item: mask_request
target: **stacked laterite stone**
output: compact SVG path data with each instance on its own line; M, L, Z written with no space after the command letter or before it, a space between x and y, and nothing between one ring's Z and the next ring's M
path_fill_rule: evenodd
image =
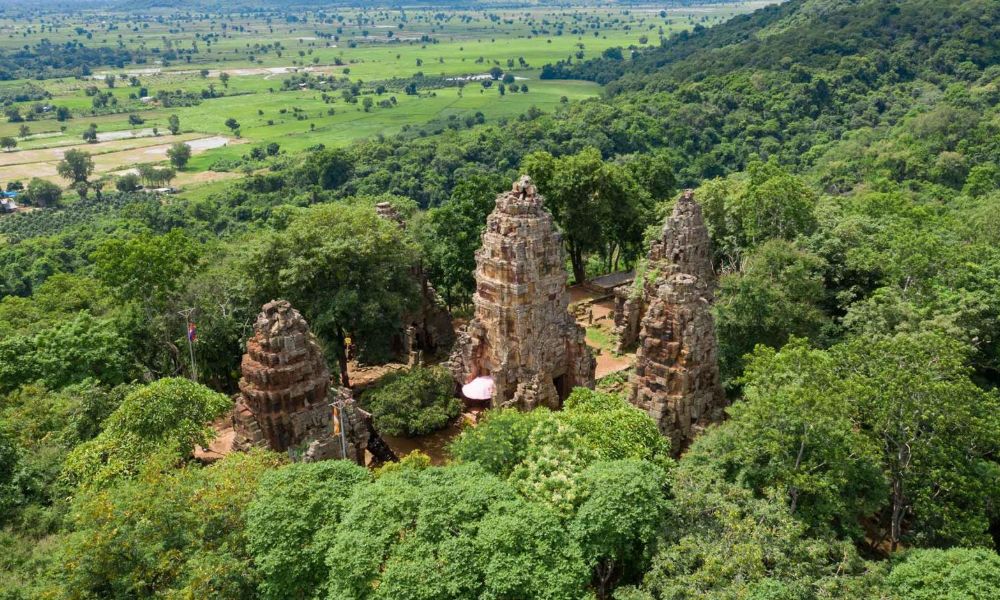
M660 431L670 439L674 454L680 453L706 424L722 420L726 403L719 376L718 350L710 307L714 295L715 275L712 267L710 242L700 208L688 190L678 201L664 227L662 238L655 243L650 251L642 294L632 296L632 310L642 310L638 338L637 361L631 383L630 401L648 413L658 424ZM635 314L621 318L624 323L639 319Z
M493 407L512 406L527 410L538 406L559 407L572 388L578 386L593 387L596 363L585 343L585 333L568 312L567 278L561 235L553 228L552 217L542 204L543 200L528 177L522 177L509 192L497 196L495 209L488 217L480 248L476 254L476 292L473 299L475 310L474 318L459 335L451 359L451 370L457 382L464 384L478 376L491 376L494 381Z

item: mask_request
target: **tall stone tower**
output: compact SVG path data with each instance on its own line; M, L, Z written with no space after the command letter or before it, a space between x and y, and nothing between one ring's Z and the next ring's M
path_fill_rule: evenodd
M593 387L596 362L585 343L585 333L568 312L567 278L562 240L530 179L526 176L515 182L511 191L497 197L495 210L488 217L481 248L476 253L476 292L473 299L475 310L474 318L459 335L451 359L451 370L458 383L464 384L476 377L493 377L492 407L513 406L528 410L538 406L557 408L573 388L578 386Z
M718 350L710 305L714 297L715 274L712 267L710 242L700 209L689 189L678 201L671 216L667 218L662 237L651 247L647 268L650 277L646 281L641 295L636 300L643 312L638 333L637 361L631 383L630 401L645 411L658 423L660 431L671 440L673 453L679 454L708 423L721 421L726 402L719 375Z
M320 460L328 458L347 458L363 464L369 435L366 423L347 391L331 388L330 376L322 351L301 314L286 301L278 300L265 304L254 325L254 335L247 343L247 351L241 362L240 394L237 399L233 421L236 437L234 447L240 450L259 445L279 452L300 447L306 460Z

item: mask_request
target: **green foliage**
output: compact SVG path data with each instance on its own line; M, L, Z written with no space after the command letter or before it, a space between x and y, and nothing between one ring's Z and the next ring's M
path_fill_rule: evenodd
M747 487L760 497L772 497L786 503L789 511L807 525L811 533L845 535L861 540L860 520L877 512L887 501L888 488L879 466L879 446L859 430L853 407L831 358L826 352L810 349L803 340L795 339L779 352L761 346L751 357L743 377L744 399L729 408L730 420L696 441L689 453L691 460L714 465L728 480Z
M649 193L637 184L630 172L617 165L605 163L597 148L587 148L577 154L557 158L546 152L537 152L527 155L522 162L522 169L531 176L540 193L545 197L545 204L560 227L572 265L576 282L582 282L586 279L584 266L586 254L601 250L609 260L620 250L629 261L637 258L642 235L652 216ZM661 180L651 172L649 178L651 182Z
M496 194L504 188L505 184L500 178L473 173L456 185L447 202L428 211L421 230L420 239L427 262L430 278L449 306L469 305L475 288L473 274L475 267L475 252L480 246L487 215L492 211Z
M596 462L583 471L580 482L582 500L570 525L573 538L579 541L584 558L595 572L598 597L607 597L617 579L625 575L632 579L641 577L651 557L654 542L661 531L668 508L667 494L668 482L667 473L655 464L641 460L630 459L626 460Z
M192 152L191 146L183 142L175 142L167 151L167 156L173 166L179 169L183 169L190 159Z
M513 409L501 409L488 411L476 427L466 429L449 445L449 452L458 462L475 462L490 473L505 478L509 476L517 465L525 459L530 435L533 429L542 422L555 418L546 408L540 408L526 413Z
M245 510L247 546L261 577L259 592L263 598L323 598L329 570L326 563L328 537L319 538L318 533L325 528L333 529L338 526L345 511L350 507L348 501L354 489L371 478L364 469L346 461L325 461L317 463L292 464L264 473L256 495Z
M366 392L363 401L372 414L376 429L383 434L412 436L428 434L444 427L461 412L462 402L454 395L454 382L449 372L441 367L426 367L416 366L404 372L395 372L381 379L374 388Z
M786 241L777 239L766 242L752 251L743 262L741 270L724 275L721 279L715 306L716 327L718 335L721 372L724 380L730 382L743 370L743 357L759 343L780 348L792 335L821 340L824 331L833 325L823 310L825 262L821 258Z
M57 166L57 171L59 175L74 184L82 182L86 182L94 170L94 164L92 159L90 153L76 149L70 149L65 152L62 159Z
M252 597L259 582L254 570L245 532L247 507L253 498L264 473L280 464L280 456L255 451L248 453L234 453L209 467L190 466L176 470L162 470L165 465L154 461L135 479L120 481L113 485L95 487L79 495L74 501L71 516L73 531L66 538L60 553L61 565L58 575L63 597L84 599L149 597L159 595L181 598L235 598Z
M110 238L104 241L92 255L98 278L123 301L143 301L158 306L163 304L171 293L175 292L185 284L184 277L197 268L200 251L198 244L179 228L161 236L143 234L128 239Z
M1000 487L1000 470L992 459L1000 439L1000 399L995 392L985 392L968 379L967 347L938 333L925 333L849 341L828 351L810 350L802 341L795 341L778 353L762 347L752 357L745 376L747 402L732 406L733 420L697 444L692 454L756 493L780 498L814 530L822 530L828 522L836 531L859 537L856 520L872 513L880 532L873 537L873 547L886 540L894 547L902 542L912 545L988 544L991 502Z
M882 449L881 467L891 487L891 510L881 518L884 531L894 546L901 540L920 545L989 544L990 498L1000 495L1000 468L993 459L1000 443L1000 395L982 390L969 379L968 350L963 344L931 332L878 339L859 339L833 349L847 394L853 400L860 428Z
M523 502L509 485L471 464L452 467L394 471L378 478L372 485L358 487L348 503L350 507L339 524L329 528L331 550L327 559L331 574L328 585L330 598L433 599L488 597L549 598L580 598L587 580L587 570L579 550L553 513L544 507Z
M131 377L134 367L128 352L128 344L112 322L106 319L98 319L84 310L66 321L27 335L14 335L0 339L0 392L10 391L26 383L39 382L51 388L57 389L92 377L112 385L122 383Z
M713 241L713 249L719 262L728 265L739 265L743 256L768 240L778 239L791 240L800 235L808 235L816 228L817 222L814 212L818 197L802 179L790 174L773 162L766 163L755 161L748 165L747 175L735 175L723 180L709 181L695 191L695 196L702 205L706 223Z
M522 412L506 409L488 411L482 421L474 428L468 428L448 447L452 456L459 462L476 462L488 471L502 477L509 477L519 465L533 459L537 461L541 452L565 453L566 458L578 466L585 466L594 460L643 459L669 467L669 445L647 414L616 395L577 388L568 397L563 411L552 413L544 409Z
M103 431L95 438L76 447L66 459L63 476L68 483L85 489L91 487L99 488L114 481L134 477L148 461L162 461L167 464L183 461L190 456L196 444L206 446L213 434L208 424L231 408L230 399L186 379L162 379L132 391L105 422Z
M686 457L679 462L673 484L672 517L669 528L643 581L642 590L630 590L616 597L629 599L794 598L880 598L878 568L861 560L851 544L807 536L805 526L789 514L784 502L754 497L751 491L724 481L713 473L713 467Z
M110 389L91 380L55 392L38 385L24 386L0 400L0 429L6 423L6 431L20 459L6 490L12 493L6 497L10 502L3 513L6 520L13 523L19 531L32 536L40 536L50 533L58 527L65 508L63 500L67 492L57 481L64 461L71 448L98 435L105 418L119 405L129 389L127 385ZM12 427L17 424L16 432Z
M118 191L125 192L133 192L139 190L141 187L141 183L139 177L134 173L127 173L117 178L115 182L115 186Z
M565 402L564 410L556 415L581 435L586 446L593 449L601 460L639 459L658 463L665 468L670 468L670 444L660 433L656 425L645 412L635 407L618 395L576 387Z
M14 440L14 436L9 432L6 420L0 420L0 516L0 524L4 526L19 498L19 490L15 480L17 473L20 456L19 450Z
M32 178L29 182L25 192L25 196L30 203L39 207L51 207L58 204L62 194L62 190L55 184L39 178Z
M947 550L931 549L908 551L893 567L886 579L886 587L907 600L948 600L990 598L1000 587L1000 557L996 552L986 549L973 549L956 548Z
M349 335L365 356L375 359L388 356L390 336L402 328L402 314L414 307L418 292L410 270L416 260L416 249L397 226L377 217L374 211L365 207L327 204L315 206L294 215L288 227L263 238L255 247L245 263L245 276L255 285L252 295L259 304L275 298L286 298L307 318L314 332L322 339L332 355L344 361L344 338Z

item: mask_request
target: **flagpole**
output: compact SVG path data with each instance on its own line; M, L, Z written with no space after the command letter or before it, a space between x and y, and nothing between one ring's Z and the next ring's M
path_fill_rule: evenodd
M191 368L191 379L197 383L197 370L196 366L191 333L190 329L192 325L191 316L195 310L194 308L190 308L180 311L180 314L185 317L185 323L186 327L185 332L189 348Z

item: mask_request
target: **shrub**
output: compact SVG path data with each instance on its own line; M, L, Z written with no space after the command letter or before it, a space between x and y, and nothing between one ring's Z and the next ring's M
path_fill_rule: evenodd
M190 456L196 445L206 446L214 435L208 424L233 406L227 397L186 379L165 378L142 387L130 393L104 423L105 429L95 438L75 448L64 465L63 478L67 483L78 485L94 484L99 487L116 480L126 479L136 475L147 461L179 462Z
M454 384L449 373L443 368L414 367L408 371L389 375L374 389L366 395L365 403L372 412L376 428L382 433L390 435L423 435L444 427L461 412L461 402L453 394Z

